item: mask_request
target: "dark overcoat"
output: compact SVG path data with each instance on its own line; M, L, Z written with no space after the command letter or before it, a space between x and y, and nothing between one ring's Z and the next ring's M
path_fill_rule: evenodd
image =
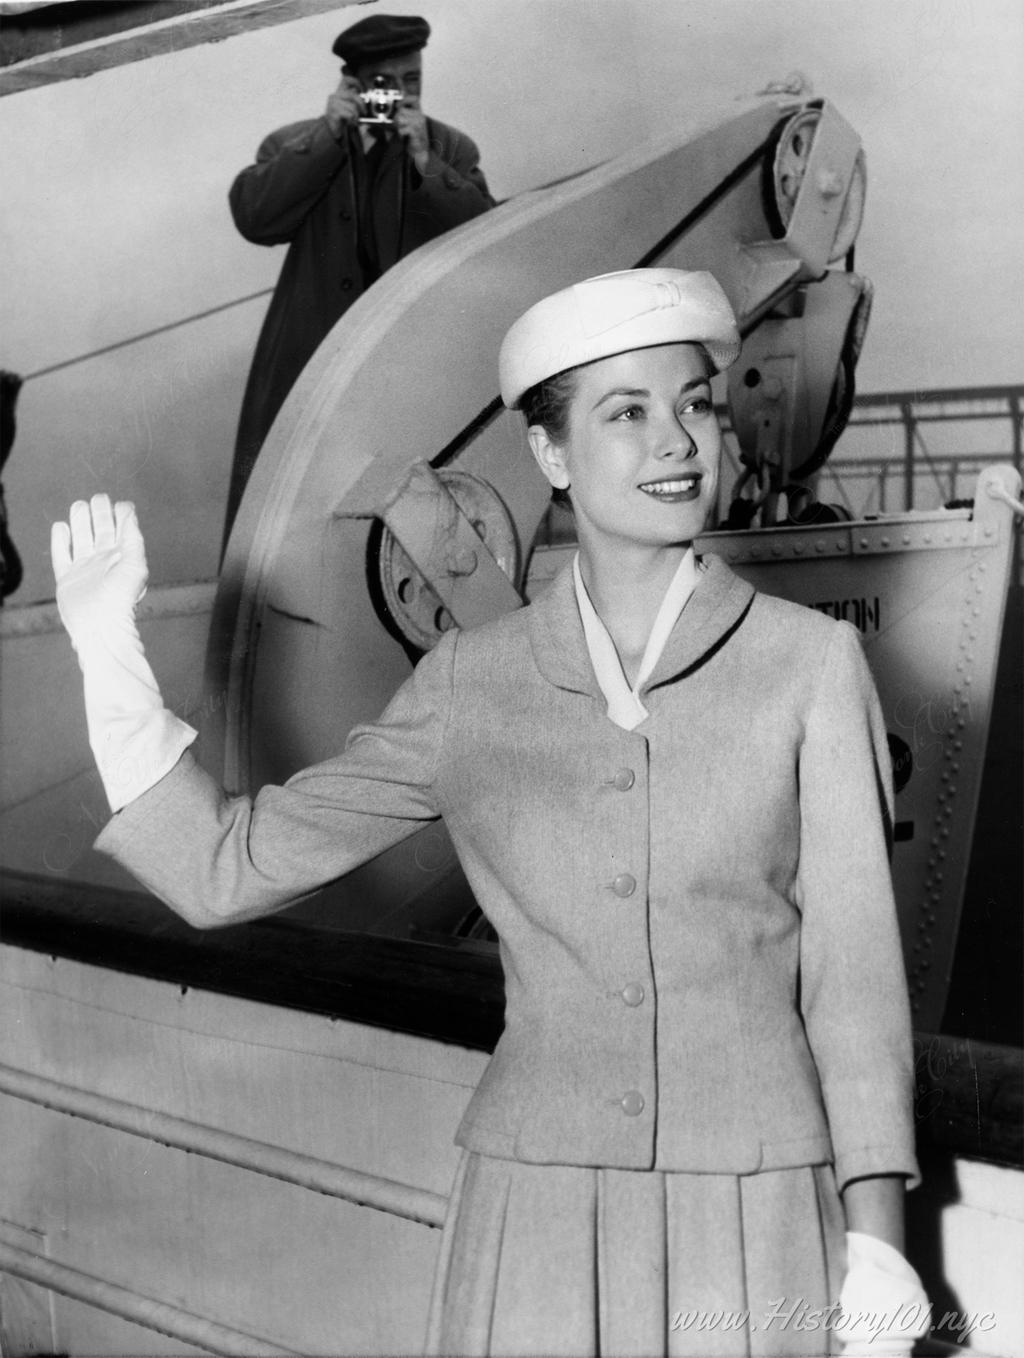
M385 270L414 249L493 207L474 142L459 130L428 118L430 157L422 175L409 164L400 138L393 137L368 161L356 130L335 139L323 117L288 125L270 134L259 147L256 160L236 177L229 194L232 215L240 233L255 244L289 246L257 344L243 400L229 491L228 522L233 518L254 461L280 407L309 358L338 319Z

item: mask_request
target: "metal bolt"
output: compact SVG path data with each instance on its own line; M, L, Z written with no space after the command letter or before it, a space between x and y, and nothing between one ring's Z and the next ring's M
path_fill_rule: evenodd
M473 573L478 565L478 557L476 551L468 547L465 547L449 551L446 556L446 568L448 573L453 576L467 576Z

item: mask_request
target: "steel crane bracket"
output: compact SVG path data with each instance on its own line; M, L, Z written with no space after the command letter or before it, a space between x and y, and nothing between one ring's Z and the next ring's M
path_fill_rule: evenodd
M388 535L380 553L382 586L392 616L407 639L426 650L451 626L469 627L520 607L522 600L512 581L516 573L515 529L492 489L484 482L462 471L437 472L427 462L414 463L381 514Z
M822 277L830 263L850 251L863 215L865 184L864 160L859 136L830 103L818 101L794 114L782 125L774 155L772 194L782 237L748 242L738 246L740 261L737 271L740 295L734 299L744 330L749 330L779 301L799 285Z
M820 277L831 261L846 253L856 236L862 209L861 138L830 103L823 101L820 110L809 109L795 116L784 130L776 155L777 203L786 225L785 244L788 251L802 263L806 278ZM789 140L800 135L810 143L788 170L794 183L788 185L786 169L778 161Z
M820 469L845 424L852 395L853 372L872 297L868 281L851 272L829 271L824 278L802 288L784 313L770 316L745 339L742 357L729 373L728 399L731 422L742 450L743 463L754 469L774 493Z

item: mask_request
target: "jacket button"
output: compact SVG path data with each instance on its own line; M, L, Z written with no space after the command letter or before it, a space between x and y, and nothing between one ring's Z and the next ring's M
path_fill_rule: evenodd
M639 1116L642 1112L645 1106L643 1097L639 1091L632 1090L626 1093L621 1100L620 1105L623 1111L627 1116L634 1117Z
M624 987L620 993L622 999L625 1004L631 1007L636 1007L643 1003L645 996L645 991L643 986L638 983L629 983Z
M628 768L624 768L617 771L613 779L614 787L621 792L625 792L629 790L634 786L635 780L635 775L633 770Z
M616 895L623 898L627 898L635 892L637 883L634 877L627 873L622 873L615 878L612 884L612 888Z

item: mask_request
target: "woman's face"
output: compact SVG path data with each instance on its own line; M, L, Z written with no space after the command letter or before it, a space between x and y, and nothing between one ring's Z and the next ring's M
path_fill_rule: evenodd
M578 368L566 439L556 445L539 425L528 430L533 453L552 486L569 490L581 545L599 550L602 545L672 546L690 542L701 532L716 499L722 438L713 406L706 358L698 346L682 342L627 352Z

